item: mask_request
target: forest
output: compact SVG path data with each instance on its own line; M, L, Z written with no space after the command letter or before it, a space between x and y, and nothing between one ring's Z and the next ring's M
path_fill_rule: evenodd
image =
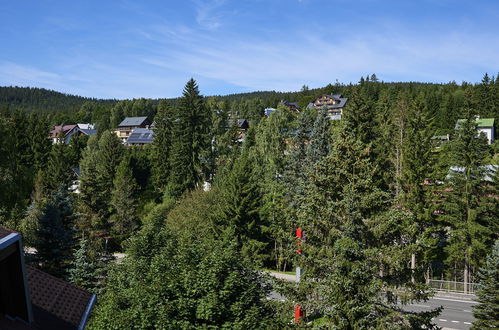
M268 329L292 327L293 301L307 310L306 320L314 327L408 329L435 328L431 320L439 311L420 313L402 311L400 305L423 300L432 294L426 282L431 279L476 283L493 256L493 248L499 234L498 171L499 142L489 143L477 130L476 118L499 118L499 76L484 75L480 83L454 83L382 82L374 74L362 77L357 84L332 84L313 90L304 85L299 92L263 92L203 97L195 80L188 80L179 99L94 100L36 88L0 87L0 225L22 233L25 246L31 248L26 260L47 272L98 294L98 303L88 327L95 329L125 328L132 324L139 328L201 328ZM146 116L155 122L154 144L138 147L126 147L112 130L126 117ZM98 134L72 138L69 144L53 143L48 137L52 125L94 123ZM348 98L341 120L330 120L325 110L306 107L317 97L324 94L340 94ZM298 265L303 271L300 283L286 283L269 279L264 270L293 271ZM250 126L242 138L234 118L246 118ZM265 299L272 290L287 296L286 302ZM298 103L300 112L294 112L278 103L283 100ZM306 239L296 238L296 228L303 229ZM265 107L278 108L269 116L264 116ZM68 189L78 180L78 194ZM434 137L450 136L444 143ZM126 256L117 263L116 252Z

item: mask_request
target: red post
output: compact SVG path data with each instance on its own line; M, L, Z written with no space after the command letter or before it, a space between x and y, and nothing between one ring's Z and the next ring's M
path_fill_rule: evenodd
M299 226L296 230L296 238L298 238L297 245L297 253L301 255L301 250L300 245L303 235L302 230Z
M299 324L303 315L303 313L300 305L296 304L294 310L294 322L295 324Z

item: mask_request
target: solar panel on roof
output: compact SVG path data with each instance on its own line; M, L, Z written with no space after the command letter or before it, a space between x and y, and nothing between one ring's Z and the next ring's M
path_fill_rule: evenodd
M129 136L132 138L136 138L140 137L141 134L139 133L133 133Z

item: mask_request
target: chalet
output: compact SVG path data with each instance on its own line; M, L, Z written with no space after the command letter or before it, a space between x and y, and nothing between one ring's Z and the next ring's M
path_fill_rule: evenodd
M492 144L493 141L494 143L494 133L495 135L494 123L495 119L493 118L482 118L478 117L476 118L477 128L480 134L484 134L487 138L488 144ZM456 123L455 128L456 130L460 128L460 127L465 121L465 119L459 119Z
M22 238L20 234L0 227L0 329L4 330L45 329L57 330L62 329L84 329L96 300L96 296L71 284L25 264L24 260Z
M65 144L69 144L72 136L78 136L83 135L90 136L96 134L96 129L95 131L94 125L86 123L88 124L79 124L63 125L53 126L52 130L49 133L49 139L51 139L53 144L57 144L62 132L62 137Z
M313 102L309 103L308 108L322 109L325 108L328 112L330 119L335 120L340 120L342 115L343 108L344 108L348 99L347 98L343 98L341 94L324 94L315 99Z
M126 143L127 146L142 146L153 143L154 139L154 132L152 129L148 128L134 128L129 137L127 138Z
M149 128L149 125L151 125L151 121L146 117L126 117L118 126L118 128L114 131L121 140L125 145L128 138L131 134L134 129L139 128Z
M300 109L299 111L300 108L297 103L293 102L290 102L282 100L279 104L282 105L287 108L291 111L297 113L299 113Z

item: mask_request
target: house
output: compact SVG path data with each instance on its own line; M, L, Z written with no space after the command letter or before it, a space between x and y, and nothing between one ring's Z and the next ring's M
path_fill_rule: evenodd
M126 117L118 126L118 128L114 131L121 140L125 144L128 138L131 134L134 129L139 128L149 128L149 125L151 125L151 121L146 117Z
M62 329L84 329L96 300L96 296L71 284L25 264L24 260L22 238L20 234L0 227L0 329L4 330L45 329L57 330Z
M297 103L294 102L290 102L282 100L279 104L282 105L287 108L291 111L297 113L299 113L299 108L300 108Z
M276 109L274 108L265 108L264 111L264 115L267 117L271 115L272 113L276 111Z
M483 176L481 179L482 182L490 182L488 183L494 182L494 177L496 173L499 169L499 165L485 165L480 167ZM455 174L460 173L464 173L465 169L464 167L452 166L451 166L448 173L446 177L446 179L451 179Z
M131 133L127 139L126 141L126 145L131 146L142 146L153 143L154 139L154 130L153 130L149 128L135 128Z
M495 119L493 118L481 118L477 116L476 120L477 126L477 128L480 134L484 134L487 138L488 144L492 144L493 141L494 143L494 133L495 135L494 123ZM459 119L456 123L455 128L456 130L460 128L460 126L467 120L465 119Z
M83 135L90 136L96 134L96 131L93 124L87 124L79 124L63 125L53 126L52 130L49 133L49 137L52 141L53 145L57 143L61 133L65 144L69 144L72 136L78 136Z
M237 141L239 142L243 142L245 138L247 130L249 129L249 122L245 119L229 119L227 122L228 129L234 126L237 126L237 132L238 130L237 137Z
M340 120L342 115L343 108L345 107L348 98L343 98L341 94L324 94L317 98L306 107L310 108L321 109L325 108L328 112L329 117L333 120Z

